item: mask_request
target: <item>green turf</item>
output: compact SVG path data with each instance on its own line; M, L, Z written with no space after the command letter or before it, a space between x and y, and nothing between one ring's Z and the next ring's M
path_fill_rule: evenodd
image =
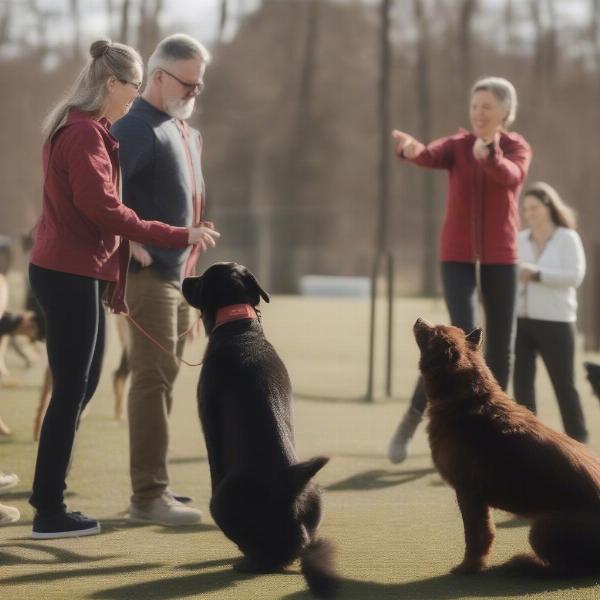
M508 556L528 550L526 525L497 512L498 533L490 571L479 576L457 577L447 574L463 553L462 524L453 494L433 470L423 428L417 434L410 458L400 466L391 466L385 456L387 444L415 381L417 355L410 328L417 315L440 321L446 319L441 301L405 300L397 301L394 385L396 399L368 405L356 399L365 394L368 304L361 300L332 300L277 297L263 311L265 331L288 365L297 394L296 415L297 447L302 458L325 453L333 458L318 478L325 489L326 513L321 533L337 543L339 570L344 579L340 597L361 600L379 598L415 600L497 598L591 599L600 597L597 579L542 581L511 576L498 567ZM18 472L23 483L0 501L18 506L23 515L21 523L0 529L0 599L104 599L111 600L202 598L208 600L310 598L296 564L286 574L252 577L235 574L230 567L238 552L213 524L207 510L210 477L195 405L195 389L199 368L183 367L177 385L171 432L170 471L174 490L192 495L205 514L204 525L179 529L129 524L125 515L129 492L127 427L113 420L109 374L118 362L118 348L113 334L100 387L81 429L69 482L68 506L101 519L103 535L69 540L36 542L29 540L32 513L27 503L36 448L30 435L42 364L24 372L15 357L9 356L13 373L24 381L23 388L1 390L0 413L14 431L12 438L0 442L0 470ZM579 385L592 433L591 446L600 451L600 431L597 402L592 396L578 361ZM540 378L542 419L558 427L557 410L544 373ZM187 359L199 361L204 343L202 339L187 348ZM383 354L378 352L377 390L381 390ZM378 343L383 341L380 322Z

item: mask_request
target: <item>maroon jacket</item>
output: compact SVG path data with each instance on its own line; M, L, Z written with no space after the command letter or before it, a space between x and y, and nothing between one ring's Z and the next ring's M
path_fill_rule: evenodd
M31 262L40 267L117 283L109 289L108 306L116 312L126 312L124 296L129 250L128 240L149 244L180 248L188 245L188 228L175 227L156 221L143 221L129 208L122 204L119 193L118 141L109 132L110 123L105 119L99 121L78 110L71 110L65 125L56 132L51 143L44 147L44 181L42 214L36 229Z
M473 154L473 146L476 140L475 135L462 129L457 134L430 143L420 155L410 162L421 166L448 170L449 180L445 218L441 234L439 257L441 261L474 262L493 264L514 264L518 262L517 251L517 235L519 228L518 198L531 161L531 149L523 137L515 133L502 131L497 141L491 147L490 155L483 161L476 160Z

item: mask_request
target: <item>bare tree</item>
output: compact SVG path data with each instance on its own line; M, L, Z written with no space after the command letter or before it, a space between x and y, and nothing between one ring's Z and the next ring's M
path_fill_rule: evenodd
M108 27L107 34L110 39L114 39L116 29L115 24L116 20L114 0L105 0L105 8L107 16L108 23Z
M222 42L226 25L228 18L228 0L221 0L220 7L219 29L218 30L217 41Z
M554 84L557 76L559 51L558 46L557 19L554 0L530 0L530 12L535 31L534 53L533 60L533 80L541 98L540 106L544 109L547 105L547 98L550 91L550 86Z
M558 72L560 51L558 47L558 27L555 0L546 0L545 4L548 17L548 26L546 31L545 40L546 64L547 73L550 84L555 84Z
M590 34L595 60L595 67L597 71L600 71L600 0L590 0Z
M278 253L273 262L273 283L280 292L293 293L297 292L297 275L295 248L297 240L294 220L290 220L288 211L297 211L301 201L304 184L309 138L310 122L318 39L318 29L320 0L304 0L304 40L302 46L302 59L300 65L299 78L293 88L297 91L293 96L295 100L292 117L291 137L287 155L287 164L285 168L285 190L282 190L279 207L280 215L276 229L276 237L275 241Z
M130 0L123 0L121 12L121 24L119 37L119 41L125 44L127 44L129 40L129 27L130 5Z
M71 11L71 15L73 22L73 59L76 60L81 56L81 17L79 0L70 0Z
M36 25L36 31L38 38L38 52L41 56L45 53L45 49L47 45L47 21L44 12L40 7L37 0L29 0L29 8L34 17Z
M513 0L506 0L504 7L503 16L506 37L505 46L507 50L514 47L515 39L514 31L515 19L515 11L513 3Z
M417 56L417 62L415 70L417 97L417 112L419 137L426 142L430 141L432 133L432 96L430 80L430 35L428 18L423 0L413 0L413 6L418 35L416 44ZM423 186L423 195L422 199L423 211L423 247L422 284L421 293L426 296L435 295L437 266L435 240L436 221L435 220L434 181L429 173L423 172L422 176Z
M392 0L381 0L380 11L381 18L380 35L380 55L379 78L378 109L380 142L379 147L379 170L377 198L379 203L379 214L376 245L379 252L385 252L389 250L389 185L390 127L389 105L390 93L391 52L389 36L390 22L390 11Z
M391 396L392 329L393 331L393 297L394 263L393 256L390 251L389 228L389 178L390 143L389 139L390 125L389 106L391 83L390 11L393 0L381 0L380 7L379 48L379 82L377 115L379 122L379 159L377 200L379 209L375 244L376 248L371 277L370 323L368 376L366 397L368 401L373 401L375 350L375 340L377 285L385 261L387 265L387 292L388 306L387 317L386 396Z
M472 25L473 19L479 7L479 0L462 0L460 5L458 35L459 63L460 72L459 77L462 82L463 95L468 90L471 83L472 75Z
M163 6L163 0L143 0L140 4L140 13L138 29L137 46L141 54L144 58L148 58L158 43L160 38L160 17Z
M8 43L10 38L9 31L10 33L10 25L12 16L12 12L11 10L12 6L10 2L4 5L4 9L0 17L0 46Z

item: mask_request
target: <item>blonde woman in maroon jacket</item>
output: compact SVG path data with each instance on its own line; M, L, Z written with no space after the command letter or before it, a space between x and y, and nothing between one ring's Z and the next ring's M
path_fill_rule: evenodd
M99 378L104 347L104 313L101 296L113 312L125 312L124 293L129 257L129 241L177 248L189 245L214 246L219 234L208 227L184 228L139 219L133 211L122 204L119 191L118 141L108 132L111 124L127 112L142 85L142 62L138 53L131 47L101 39L90 47L91 59L81 72L70 92L47 117L45 125L43 210L36 231L29 272L32 289L45 314L48 358L53 380L53 392L42 427L30 504L36 509L32 537L38 539L92 535L100 532L100 523L77 512L67 512L64 502L65 481L80 413L94 394Z
M446 170L448 174L446 213L440 240L440 258L444 295L452 324L470 332L476 325L476 294L478 278L485 318L486 336L486 359L499 384L505 389L508 383L514 333L518 254L517 237L519 228L518 197L531 161L531 149L523 137L507 130L516 117L517 99L515 89L509 81L494 76L477 81L471 91L469 114L472 131L461 130L455 135L437 140L426 145L406 133L395 130L393 134L398 156L419 166ZM426 399L421 379L419 379L408 410L401 421L389 445L388 456L393 463L402 462L407 457L407 447L422 417L426 404Z

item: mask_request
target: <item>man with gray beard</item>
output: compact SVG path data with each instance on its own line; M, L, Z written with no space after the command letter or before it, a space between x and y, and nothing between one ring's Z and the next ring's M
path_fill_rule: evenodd
M166 525L185 525L201 522L201 511L186 505L190 498L170 492L167 465L168 437L168 418L172 405L172 392L185 340L184 334L190 327L190 309L180 293L180 283L183 277L194 274L198 255L206 247L196 246L191 251L144 246L132 242L132 256L126 297L131 316L172 355L165 353L135 327L130 325L128 351L131 370L131 384L128 400L128 413L130 444L130 469L133 492L129 509L129 518ZM160 42L148 62L148 80L142 96L136 100L129 113L114 125L112 132L118 140L123 184L123 201L142 218L180 226L190 226L202 222L204 188L201 166L201 136L185 122L192 114L197 97L203 89L203 76L211 55L198 41L184 34L174 34ZM201 223L212 228L210 221Z

